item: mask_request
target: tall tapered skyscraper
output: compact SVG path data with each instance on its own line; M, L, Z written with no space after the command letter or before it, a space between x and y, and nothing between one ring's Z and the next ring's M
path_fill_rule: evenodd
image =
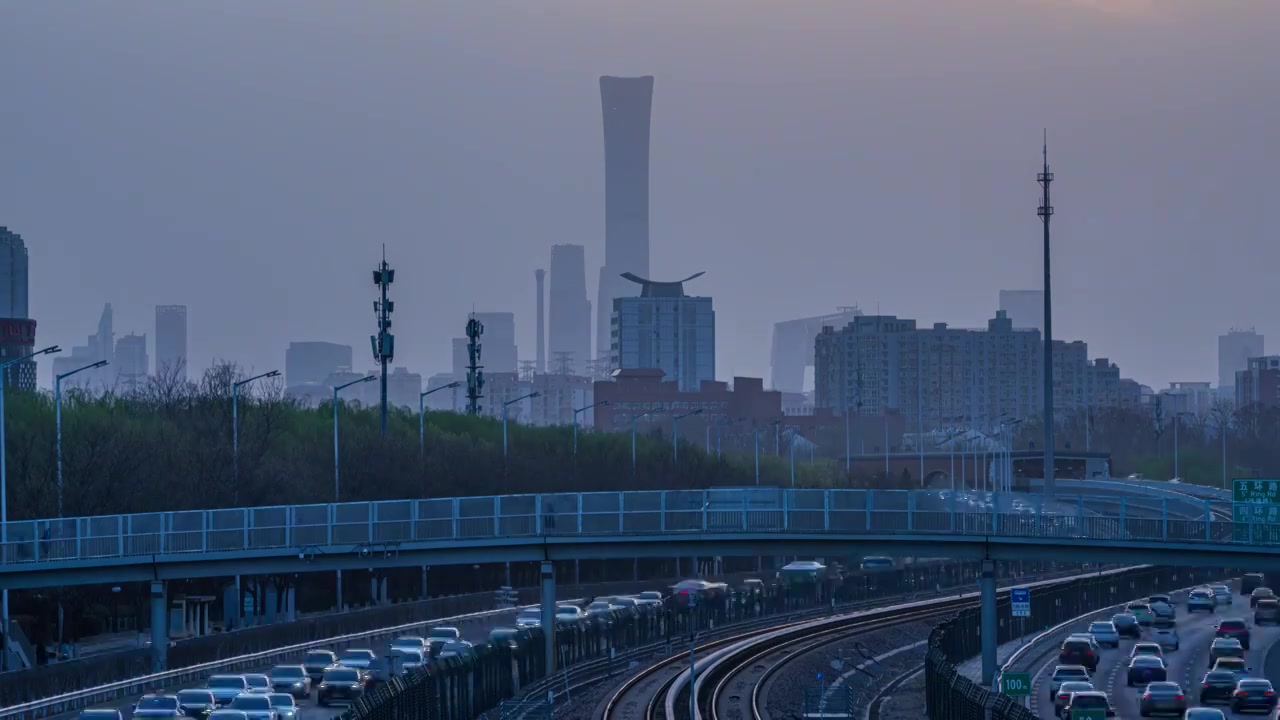
M552 360L567 352L574 372L578 374L586 374L588 363L593 359L591 355L591 306L587 292L584 248L580 245L552 245L550 262L549 315L549 327L548 344Z
M605 150L605 263L601 270L597 305L597 356L607 357L610 352L610 312L614 298L635 295L637 288L620 277L622 273L632 273L641 277L649 276L649 159L651 114L654 78L650 76L628 78L604 76L600 78Z

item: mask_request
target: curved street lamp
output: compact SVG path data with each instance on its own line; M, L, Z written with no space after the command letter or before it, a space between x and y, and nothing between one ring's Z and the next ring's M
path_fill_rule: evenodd
M460 387L461 383L456 381L443 386L420 392L419 422L420 440L420 459L425 458L425 406L424 401L425 397L438 391Z
M581 408L573 409L573 416L572 420L573 426L573 453L576 457L578 448L578 414L594 408L608 406L611 402L608 400L604 400Z
M507 424L508 415L507 408L512 405L527 399L539 397L541 393L535 391L519 397L512 400L503 402L502 409L503 433L503 450L504 460L507 456L508 445Z
M232 383L233 410L233 479L235 483L235 492L238 499L238 398L239 388L261 379L280 376L278 369Z
M634 477L636 470L636 429L638 420L647 416L655 414L659 414L665 412L664 408L661 407L631 416L631 449L633 472Z
M678 463L678 423L681 419L698 415L703 414L703 409L697 409L692 412L673 417L673 463Z
M61 519L63 515L63 487L62 456L61 409L61 384L63 379L85 371L102 367L108 365L107 360L102 360L55 376L55 397L57 480L57 504L58 518Z

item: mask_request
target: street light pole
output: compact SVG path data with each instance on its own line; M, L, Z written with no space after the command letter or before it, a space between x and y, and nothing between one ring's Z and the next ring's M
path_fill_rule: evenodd
M57 510L59 520L63 515L63 487L62 454L61 411L61 384L64 379L81 372L106 366L108 362L104 360L64 373L55 376L55 403L56 443L57 477Z
M664 412L663 408L658 408L632 416L631 421L632 428L631 439L631 449L633 476L635 475L637 463L636 458L636 429L638 420L649 415Z
M759 487L760 475L759 448L759 427L753 427L754 458L755 470L755 485Z
M238 500L238 392L240 387L264 378L275 377L280 374L278 370L274 370L241 381L233 382L232 387L233 411L233 475L234 491Z
M698 409L689 413L673 417L673 464L678 464L678 449L679 445L678 434L678 423L680 419L702 414L704 409Z
M0 552L4 552L7 547L7 477L5 433L5 418L4 401L7 388L8 367L41 355L56 353L62 350L55 345L0 364ZM9 626L9 616L8 589L4 588L0 593L0 638L4 639L0 651L0 671L7 671L7 642Z
M779 419L773 422L775 429L775 456L780 456L780 426L783 420Z
M850 425L849 409L846 407L845 416L846 464L846 476L849 475L851 467L851 448Z
M332 388L333 398L333 431L334 453L334 503L340 502L339 449L339 430L338 420L339 392L348 387L357 384L375 380L379 376L369 375Z
M509 406L527 399L539 397L540 393L535 391L509 401L504 401L502 407L503 433L503 450L504 460L507 456L508 446L507 426L508 410Z
M419 410L420 420L420 460L425 459L425 405L424 401L425 397L433 393L443 390L456 388L460 386L461 382L453 382L446 385L420 392L420 406Z
M611 401L605 400L600 402L577 409L573 409L573 416L572 420L573 426L573 453L576 458L578 447L578 414L594 408L608 406Z

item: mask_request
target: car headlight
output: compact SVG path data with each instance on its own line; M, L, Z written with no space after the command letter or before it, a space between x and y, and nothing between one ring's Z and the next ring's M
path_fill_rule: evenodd
M358 684L353 684L349 687L351 687L351 689L359 689L361 686Z

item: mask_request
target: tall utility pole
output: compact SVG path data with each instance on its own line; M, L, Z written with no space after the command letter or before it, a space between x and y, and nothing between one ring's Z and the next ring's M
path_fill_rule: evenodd
M1050 202L1050 186L1054 178L1047 161L1047 130L1042 148L1043 158L1043 169L1036 179L1043 189L1042 203L1037 212L1043 222L1043 274L1044 320L1043 383L1044 399L1043 403L1044 445L1044 492L1051 496L1055 490L1054 455L1053 354L1052 337L1050 224L1053 208Z
M479 339L483 332L483 324L471 316L466 327L466 334L469 340L468 345L469 362L467 376L467 396L468 400L467 413L471 415L477 415L480 411L479 401L482 397L484 379L482 370L483 366L479 364L481 357L481 347Z
M386 261L384 245L383 252L383 259L378 269L373 272L373 280L380 290L380 300L375 300L374 307L378 323L378 333L370 338L374 360L379 363L381 368L380 389L381 437L386 438L388 418L387 387L388 365L394 358L394 336L388 331L391 326L390 315L394 308L394 304L388 300L388 288L394 279L394 270L390 269Z

